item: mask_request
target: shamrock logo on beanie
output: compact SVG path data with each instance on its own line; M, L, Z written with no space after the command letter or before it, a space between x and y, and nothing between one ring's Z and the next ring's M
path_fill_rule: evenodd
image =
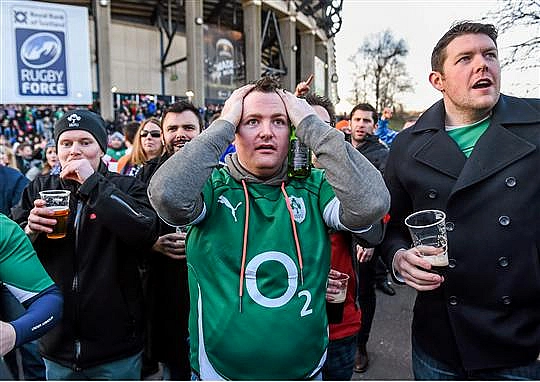
M105 153L107 150L107 134L105 121L102 119L100 115L85 109L76 109L68 112L60 119L56 122L54 129L54 139L58 144L60 135L64 132L70 130L83 130L89 132L96 140L101 149Z

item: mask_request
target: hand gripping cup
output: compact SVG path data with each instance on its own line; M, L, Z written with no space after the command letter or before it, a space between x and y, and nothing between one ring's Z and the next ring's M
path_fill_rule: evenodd
M340 281L339 294L333 295L333 299L329 301L328 299L326 302L326 309L328 318L328 322L332 324L341 323L343 320L343 314L345 301L346 297L349 275L342 273L338 277L333 279Z
M429 246L441 248L441 253L436 255L426 255L422 257L431 263L433 272L437 273L437 270L441 270L448 266L447 236L446 232L445 221L446 216L444 212L439 210L421 210L410 215L405 219L405 223L408 228L411 235L414 246L421 250L421 246Z
M53 218L58 222L52 227L53 232L47 234L47 238L52 239L57 239L64 238L67 233L67 224L69 213L69 203L70 191L64 190L50 190L46 191L39 191L40 198L44 200L46 207L54 212Z

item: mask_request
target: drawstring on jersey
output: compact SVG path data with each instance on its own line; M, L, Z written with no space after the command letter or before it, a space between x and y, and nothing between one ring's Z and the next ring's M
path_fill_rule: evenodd
M242 255L240 276L239 295L239 312L242 312L243 282L245 277L245 264L247 249L248 232L249 224L249 195L247 189L246 184L244 179L242 179L242 184L244 192L245 200L245 216L244 227L243 242Z
M249 225L249 196L246 184L244 179L241 180L244 192L246 209L245 207L245 216L243 240L242 253L239 287L239 312L242 312L243 287L245 276L245 264L247 252L248 235ZM281 190L285 198L285 200L291 221L295 243L298 261L300 269L300 277L302 286L304 281L303 274L303 263L301 251L293 212L289 200L289 198L286 192L284 182L281 182Z

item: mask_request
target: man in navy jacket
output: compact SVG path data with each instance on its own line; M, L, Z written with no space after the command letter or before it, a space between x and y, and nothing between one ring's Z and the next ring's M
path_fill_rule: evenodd
M394 275L418 291L412 327L413 368L416 379L540 379L540 254L540 183L532 178L539 171L540 155L540 103L538 99L520 99L500 94L500 68L496 43L497 31L493 25L463 22L454 26L440 39L433 52L430 82L444 97L420 117L415 126L400 133L392 145L385 172L385 179L392 198L387 234L382 246L387 260L393 267ZM430 273L431 264L421 257L419 248L411 248L411 240L403 221L408 214L422 209L439 209L446 212L449 266L440 274ZM434 254L435 248L430 248L422 254Z

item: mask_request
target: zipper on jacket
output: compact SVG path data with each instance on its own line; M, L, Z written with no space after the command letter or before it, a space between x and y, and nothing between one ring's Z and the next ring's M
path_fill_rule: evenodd
M75 338L74 345L75 361L72 367L72 370L77 372L82 370L78 365L81 353L81 344L80 340L76 339Z
M74 363L72 367L73 371L81 371L79 364L81 356L81 343L79 338L78 340L79 333L80 313L80 308L79 304L80 298L79 294L80 292L80 282L78 264L78 259L79 235L81 228L81 218L83 207L83 203L79 200L77 203L77 210L74 224L75 228L75 251L73 261L73 270L74 274L72 284L72 292L75 296L74 319L74 333L75 337L74 344Z
M113 194L110 195L111 199L112 199L118 202L123 206L125 207L136 216L139 217L142 215L136 211L126 202L119 197Z

